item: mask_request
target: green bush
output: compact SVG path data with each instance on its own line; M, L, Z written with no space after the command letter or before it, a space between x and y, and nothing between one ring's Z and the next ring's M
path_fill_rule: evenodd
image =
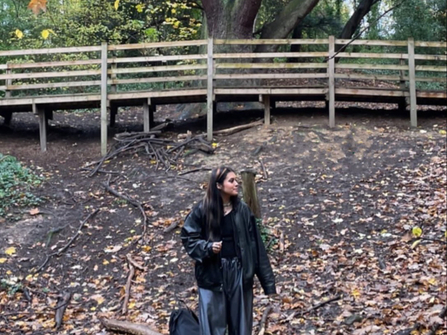
M14 207L20 208L34 206L38 205L41 201L41 199L34 195L31 191L42 183L42 178L35 175L31 171L20 164L15 157L7 155L0 154L0 217L4 217L11 208Z

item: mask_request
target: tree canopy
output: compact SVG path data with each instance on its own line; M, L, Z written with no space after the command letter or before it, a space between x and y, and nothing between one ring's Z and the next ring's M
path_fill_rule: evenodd
M62 46L96 45L104 41L113 44L171 40L194 39L210 36L217 38L308 38L325 37L332 35L343 38L350 38L360 33L360 37L378 39L406 39L410 37L420 40L445 40L446 32L446 2L442 0L254 0L210 0L204 1L174 0L3 0L1 5L0 20L0 43L1 49L34 48Z

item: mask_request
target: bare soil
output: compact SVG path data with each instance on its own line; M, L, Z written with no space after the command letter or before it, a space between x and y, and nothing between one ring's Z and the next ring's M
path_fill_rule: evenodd
M100 158L99 113L56 113L50 124L47 153L40 152L37 121L31 113L15 115L10 128L0 123L0 153L16 156L25 166L45 177L45 182L36 192L44 201L34 216L29 209L11 209L9 216L0 219L0 258L7 260L0 264L0 278L21 285L19 291L0 290L0 334L109 334L99 323L99 316L144 323L164 334L168 333L169 314L181 299L196 309L197 301L192 263L182 249L179 234L183 219L193 205L202 198L209 171L179 174L196 168L229 165L239 171L250 166L258 171L258 190L262 207L263 224L268 232L269 252L277 278L279 297L267 298L256 284L254 333L258 334L262 313L268 304L274 308L267 321L267 334L392 334L419 329L421 334L428 331L429 323L416 318L418 310L426 311L446 303L446 246L442 241L445 230L445 200L432 205L446 192L445 150L446 110L430 110L419 113L419 127L411 130L409 116L390 110L377 110L354 108L336 110L336 128L328 128L327 111L316 108L292 108L273 111L273 125L248 129L229 136L216 137L217 148L213 155L197 153L181 157L178 166L170 171L157 170L144 151L130 152L106 163L103 169L113 173L98 173L91 177L84 167ZM109 141L113 144L113 134L125 131L142 131L142 114L137 108L118 114L117 127L109 131ZM261 111L217 113L215 120L216 129L223 129L262 118ZM198 135L206 129L205 119L198 118L174 123L160 136L174 139L188 131ZM121 315L125 284L128 276L127 254L145 266L145 271L138 270L132 284L129 311L126 316ZM60 330L54 330L54 313L58 293L69 289L73 295ZM149 217L147 232L142 236L143 226L140 210L103 189L102 182L109 182L113 188L141 203ZM417 224L427 237L439 239L441 243L426 241L411 249L412 239L403 240ZM83 220L96 209L100 211L80 229L80 233L67 250L51 257L38 274L33 274L51 254L65 246L77 232ZM175 221L180 225L169 234L162 231ZM312 306L334 297L339 298L313 310ZM4 252L10 246L17 250L12 256ZM163 115L155 115L161 123L167 116ZM419 259L422 251L430 262ZM422 293L430 295L428 299L419 299ZM422 283L433 278L431 286Z

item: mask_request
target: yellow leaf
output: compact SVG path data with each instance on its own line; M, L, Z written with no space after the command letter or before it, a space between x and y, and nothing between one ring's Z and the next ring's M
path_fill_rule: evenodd
M108 260L104 260L102 264L105 265L109 264L109 261Z
M422 234L422 229L420 227L416 226L417 227L413 227L412 232L415 237L420 237Z
M6 254L11 256L12 255L16 253L16 251L15 247L10 247L6 249L5 252Z
M117 12L118 9L120 0L116 0L114 4L114 7Z
M213 142L212 144L212 148L216 148L218 145L218 144Z
M16 29L15 34L18 39L22 39L24 35L22 31L18 29Z
M6 262L8 260L5 258L0 258L0 264L2 264Z
M41 34L42 38L46 40L49 36L50 33L49 30L46 29L42 31Z
M444 135L446 135L447 134L446 130L439 130L439 134Z
M171 9L171 13L174 14L176 13L176 9L172 8L174 9Z
M360 292L357 288L354 288L351 292L352 296L355 298L356 298L360 297L361 293Z
M128 306L129 309L133 309L135 306L135 302L130 302Z
M141 4L139 4L135 6L137 11L140 13L143 12L144 6Z
M413 243L411 247L412 249L416 248L421 241L420 239L418 240L417 240Z
M180 25L180 21L176 21L173 25L174 28L177 29L178 29L179 25Z

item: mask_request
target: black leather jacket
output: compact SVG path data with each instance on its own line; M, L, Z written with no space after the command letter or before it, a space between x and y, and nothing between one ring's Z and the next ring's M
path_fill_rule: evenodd
M253 285L253 279L255 274L259 279L265 294L276 294L275 279L266 250L257 227L255 218L248 206L243 201L238 201L237 205L233 209L232 214L234 227L236 250L242 264L244 284L250 287ZM191 212L186 218L181 233L182 242L187 252L195 261L195 275L199 287L212 290L222 290L222 276L220 268L220 254L213 254L212 247L213 241L208 240L208 234L205 223L203 204L201 201Z

